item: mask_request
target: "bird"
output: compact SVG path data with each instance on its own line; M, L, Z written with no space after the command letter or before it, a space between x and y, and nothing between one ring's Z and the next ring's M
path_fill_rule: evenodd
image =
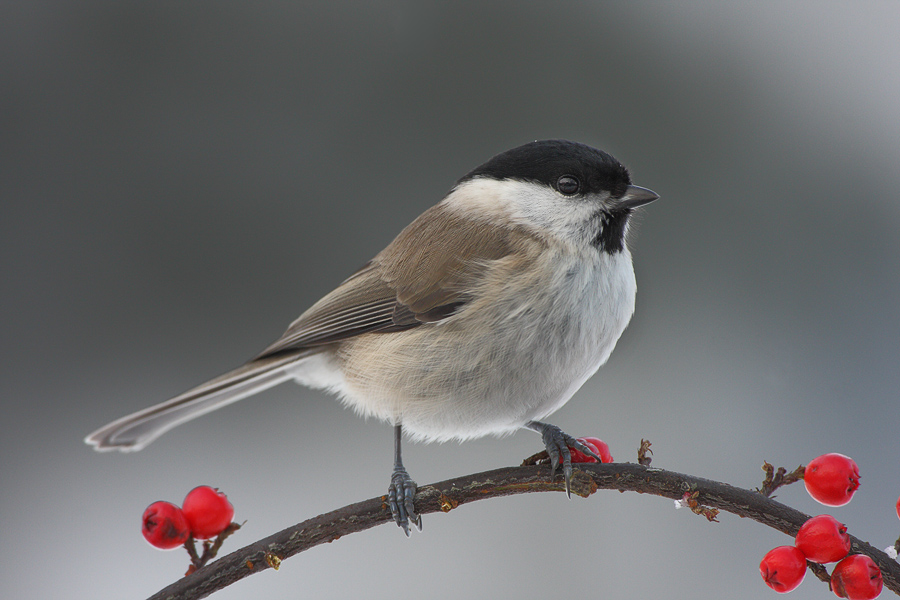
M394 465L387 495L393 521L409 536L410 524L421 530L421 516L415 509L416 483L402 465L401 440L440 442L509 434L524 428L540 433L551 462L551 482L562 461L566 493L570 495L571 447L598 459L588 447L544 420L565 404L607 360L634 313L636 282L627 237L634 210L659 198L655 192L632 184L629 171L608 153L578 142L555 139L530 142L498 154L460 178L446 195L403 229L388 246L292 322L282 336L245 364L169 400L109 423L84 439L98 451L137 451L175 426L289 380L334 393L361 416L378 418L394 426Z

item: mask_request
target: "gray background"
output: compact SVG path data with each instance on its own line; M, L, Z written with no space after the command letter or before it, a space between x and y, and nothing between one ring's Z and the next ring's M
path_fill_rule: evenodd
M642 212L632 243L639 286L637 314L608 364L552 420L567 431L607 439L617 460L633 460L640 437L652 439L656 465L748 487L759 485L763 459L791 468L829 450L852 455L861 466L863 487L847 508L820 508L797 485L780 492L780 499L806 512L835 514L858 536L884 548L900 533L893 507L898 495L900 288L900 117L900 5L893 2L692 3L462 2L435 5L410 2L3 2L0 6L0 239L3 417L0 421L0 585L6 598L118 599L147 597L185 571L187 555L150 549L139 533L140 512L154 499L178 501L197 483L225 489L246 525L225 547L231 550L313 515L384 492L391 468L391 428L360 419L323 394L288 384L179 428L141 453L100 455L81 444L85 434L113 419L167 398L243 362L277 337L294 317L389 242L414 216L440 199L458 177L499 151L538 138L565 137L605 148L631 168L635 180L663 197ZM446 597L775 598L758 577L758 560L788 537L731 515L712 525L658 497L604 492L585 500L541 493L481 503L426 518L425 532L410 539L385 526L320 547L218 593L215 598L397 598ZM536 435L524 431L511 438L406 448L407 467L421 484L518 462L541 447ZM809 577L792 598L830 598L827 587Z

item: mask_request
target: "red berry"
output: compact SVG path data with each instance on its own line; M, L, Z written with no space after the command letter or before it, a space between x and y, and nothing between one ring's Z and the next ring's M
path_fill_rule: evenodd
M850 458L841 454L831 453L817 457L806 466L804 474L804 482L807 490L812 498L827 506L842 506L850 502L853 494L859 486L859 470L857 464Z
M171 503L163 501L157 501L148 506L142 517L142 533L146 540L156 548L167 550L183 545L188 538L190 533L189 525L183 511L177 506Z
M882 574L879 568L870 557L858 554L846 557L835 566L831 578L832 588L836 595L842 598L847 598L851 600L870 600L875 598L881 593L883 585Z
M570 448L571 462L576 463L594 463L599 462L593 457L585 454L575 448ZM577 439L595 453L599 454L598 450L594 444L586 441L583 437ZM560 464L563 464L563 458L560 454Z
M830 515L818 515L807 520L801 527L796 537L795 545L810 561L818 563L826 563L839 561L849 553L851 544L850 538L847 532L847 528Z
M234 509L225 494L209 486L199 486L190 491L185 498L182 509L189 524L192 535L197 539L209 539L215 537L225 529L231 522L234 515Z
M899 497L896 506L896 508L898 516L899 519L900 517L900 499Z
M592 437L585 437L579 439L585 443L593 444L596 448L596 452L601 458L603 463L610 463L614 461L607 444L598 438Z
M610 455L608 445L598 438L590 437L584 437L576 439L585 445L592 451L601 457L603 463L612 462L612 456ZM571 462L576 463L594 463L599 462L593 457L585 454L574 448L570 448ZM563 464L563 459L560 455L560 464Z
M800 585L806 573L806 560L802 552L793 546L780 546L769 551L760 563L760 572L766 584L774 590L780 593L790 592Z

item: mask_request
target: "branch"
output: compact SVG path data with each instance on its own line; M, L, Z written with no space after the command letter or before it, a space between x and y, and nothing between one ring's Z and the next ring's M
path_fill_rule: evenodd
M393 520L384 495L344 507L297 524L227 555L183 578L152 596L149 600L193 600L205 597L243 578L271 567L277 569L281 561L310 548ZM801 526L810 516L771 499L760 493L701 478L630 463L591 464L579 463L572 480L572 492L585 498L602 488L651 494L676 500L690 494L698 503L754 520L794 537ZM478 500L530 492L565 491L561 477L551 484L547 465L502 468L419 487L415 502L419 514L451 511L459 505ZM881 569L885 587L900 595L900 564L869 544L851 536L852 552L869 555Z

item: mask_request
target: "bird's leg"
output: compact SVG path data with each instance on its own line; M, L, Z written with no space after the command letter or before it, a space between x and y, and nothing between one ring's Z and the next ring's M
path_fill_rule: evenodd
M417 485L409 475L403 466L401 455L402 426L398 423L395 427L395 453L394 468L388 492L388 501L394 520L409 537L409 522L413 523L420 532L422 529L421 516L415 512L414 499L417 489Z
M574 448L587 455L596 458L598 462L602 462L600 457L582 443L562 431L559 427L549 424L536 421L529 421L524 426L530 429L540 433L551 462L551 482L555 477L555 472L562 456L566 495L571 499L570 483L572 475L571 456L569 448Z

